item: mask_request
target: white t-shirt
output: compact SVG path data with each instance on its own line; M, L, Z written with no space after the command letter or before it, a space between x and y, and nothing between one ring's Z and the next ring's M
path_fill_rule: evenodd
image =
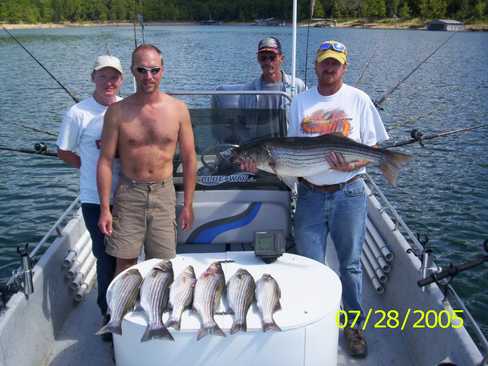
M308 90L295 96L290 107L290 124L287 136L297 137L308 136L312 137L330 133L339 133L358 142L371 146L389 138L378 111L367 94L356 88L344 84L334 95L324 96L319 93L317 87ZM327 169L320 173L312 176L304 177L308 181L316 185L328 185L346 182L354 176L366 172L365 168L351 172L343 172L331 169Z
M97 164L100 152L100 141L104 117L107 107L98 103L92 96L78 103L69 109L65 114L61 125L57 143L58 148L62 150L71 151L79 155L81 160L80 175L80 202L85 203L100 204L96 181ZM118 160L115 160L113 165L112 186L112 195L117 184L120 169ZM122 100L118 96L117 101Z

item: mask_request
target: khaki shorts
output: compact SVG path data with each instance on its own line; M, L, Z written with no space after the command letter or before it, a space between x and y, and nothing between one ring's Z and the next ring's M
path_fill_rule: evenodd
M138 257L142 246L144 246L146 259L156 258L167 259L175 258L176 252L176 197L172 177L164 182L152 183L140 183L121 177L120 182L115 194L112 213L113 217L112 236L106 236L106 252L115 257L125 259L133 259Z

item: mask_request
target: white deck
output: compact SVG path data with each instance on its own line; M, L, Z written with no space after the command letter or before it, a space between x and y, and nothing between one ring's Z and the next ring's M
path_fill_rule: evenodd
M112 347L110 343L103 342L99 336L94 335L100 326L101 319L96 302L96 291L92 290L89 296L70 315L57 339L49 361L46 365L55 366L114 365ZM361 360L351 359L345 352L342 331L339 337L339 344L338 365L370 365L380 366L384 365L409 366L415 365L411 358L407 347L404 343L400 332L389 331L384 329L376 329L368 328L366 334L369 350L368 358ZM378 297L366 280L365 282L365 307L382 308L374 299Z
M102 319L99 309L96 303L96 289L93 289L84 301L72 311L65 323L60 333L56 338L52 351L46 366L56 366L107 365L107 366L114 365L113 358L113 348L112 343L102 341L101 337L95 335L95 332L101 327Z

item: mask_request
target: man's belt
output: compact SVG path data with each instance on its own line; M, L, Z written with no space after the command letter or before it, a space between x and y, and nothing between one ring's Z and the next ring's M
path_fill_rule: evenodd
M329 185L316 185L310 182L303 178L299 178L298 181L302 183L309 188L316 191L323 192L334 192L338 191L342 189L348 184L352 182L361 177L361 175L357 175L345 182Z

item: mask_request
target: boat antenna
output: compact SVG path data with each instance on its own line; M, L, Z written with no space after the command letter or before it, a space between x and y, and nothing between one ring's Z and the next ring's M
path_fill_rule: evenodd
M308 55L309 45L310 33L311 21L313 17L313 15L315 4L315 0L310 0L310 16L308 20L307 31L306 49L305 56L305 66L304 81L305 87L307 87L307 83L308 65Z
M423 141L447 136L458 133L470 131L488 126L488 124L484 124L471 127L459 129L444 131L437 133L429 135L425 135L417 129L413 129L410 134L411 138L408 140L395 143L391 145L383 146L382 148L386 149L398 147L418 142L424 148Z
M430 54L415 67L414 66L413 70L402 79L393 87L388 90L385 93L381 98L375 100L374 103L376 107L380 109L381 106L388 96L391 94L417 70L440 49L451 39L456 35L455 31L448 39L441 44Z
M66 91L68 95L72 98L77 104L80 100L73 95L52 73L27 49L16 37L3 26L2 25L3 30L13 39L31 56L48 74L54 81L56 81L61 88Z
M296 93L296 54L297 32L297 0L293 0L293 5L292 28L292 74L291 93L291 97L293 97Z

